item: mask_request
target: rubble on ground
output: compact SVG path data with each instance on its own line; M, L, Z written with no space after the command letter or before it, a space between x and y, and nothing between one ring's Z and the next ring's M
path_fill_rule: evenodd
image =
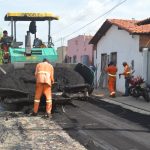
M63 131L61 127L56 124L53 120L49 119L44 119L40 117L30 117L15 113L1 112L0 115L0 149L10 150L15 149L33 149L44 150L42 149L49 150L85 150L85 148L76 141L74 139L70 138L68 134L64 131Z

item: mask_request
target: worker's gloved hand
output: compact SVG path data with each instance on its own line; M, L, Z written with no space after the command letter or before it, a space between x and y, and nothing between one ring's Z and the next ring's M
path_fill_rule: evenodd
M121 74L119 74L119 80L121 78Z

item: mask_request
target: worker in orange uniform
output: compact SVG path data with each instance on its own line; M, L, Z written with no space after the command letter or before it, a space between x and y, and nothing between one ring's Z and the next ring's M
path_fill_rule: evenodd
M34 110L33 115L36 116L38 111L40 100L40 99L43 93L46 97L46 117L50 117L51 116L52 104L52 97L51 88L53 83L54 85L54 70L53 66L49 63L47 59L43 59L43 62L37 64L35 73L36 81L36 89L34 103Z
M110 97L115 97L116 94L115 90L116 78L117 68L113 62L110 62L107 68L105 68L105 70L108 74L108 88L110 92Z
M1 49L2 49L4 54L3 55L3 59L8 59L9 58L9 54L8 50L10 45L12 41L12 37L8 36L8 33L5 29L3 32L3 37L1 37L0 41L1 45Z
M124 75L125 81L125 94L121 95L124 96L129 96L129 82L131 74L131 70L128 64L126 63L128 62L123 62L123 64L122 64L124 67L124 72L119 74L119 78L122 76L120 75Z

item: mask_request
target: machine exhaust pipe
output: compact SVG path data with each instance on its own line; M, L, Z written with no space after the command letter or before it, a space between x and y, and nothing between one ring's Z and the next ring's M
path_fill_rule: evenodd
M31 32L27 31L27 35L25 37L25 55L27 56L31 56L31 38L30 33Z

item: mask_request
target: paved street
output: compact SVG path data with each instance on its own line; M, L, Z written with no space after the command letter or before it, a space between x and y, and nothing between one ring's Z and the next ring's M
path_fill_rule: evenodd
M67 106L69 105L64 106L62 110L60 108L59 113L54 114L54 120L73 138L77 140L89 150L132 150L134 149L139 150L148 150L150 146L149 143L150 133L149 135L150 130L149 125L149 120L146 115L142 115L129 110L119 106L97 99L92 99L87 102L85 101L73 101L71 106Z

